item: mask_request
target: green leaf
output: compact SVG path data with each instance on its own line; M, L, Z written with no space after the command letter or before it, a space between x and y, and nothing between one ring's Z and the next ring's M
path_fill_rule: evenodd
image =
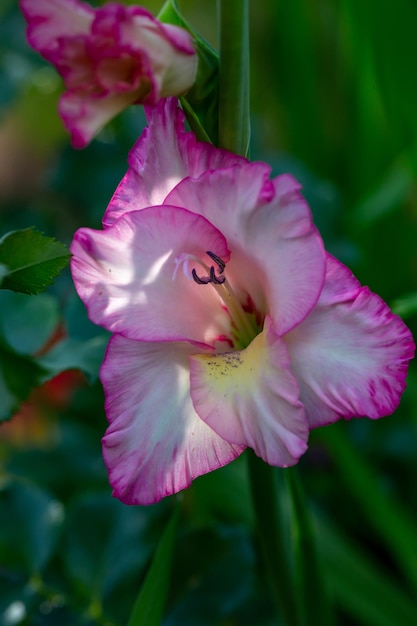
M70 338L65 339L60 342L44 355L36 361L44 368L45 372L42 382L47 380L66 370L75 369L81 370L87 377L91 383L97 380L100 366L103 360L106 346L108 341L108 335L100 335L88 340L78 340Z
M188 506L188 499L192 502L194 522L203 525L210 525L220 520L231 523L241 524L245 523L252 527L254 522L254 513L251 504L249 484L246 468L246 459L243 454L233 462L215 471L203 475L193 482L193 488L184 493L184 506Z
M26 229L7 233L0 241L0 264L2 268L2 277L1 288L27 294L37 294L53 283L54 279L67 264L70 257L68 250L64 245L51 238L45 236L41 233L33 229ZM7 273L3 268L7 267Z
M218 54L186 21L181 14L175 0L167 0L157 17L160 21L183 27L193 35L198 59L197 77L194 84L184 97L179 98L191 129L199 140L218 144L218 91L219 67Z
M108 490L101 492L88 492L77 497L71 504L68 510L68 518L65 536L65 548L62 555L70 580L77 590L91 605L90 610L97 611L102 606L105 612L109 611L119 624L125 624L129 615L129 609L136 595L137 583L152 553L152 549L156 542L154 528L159 526L159 522L156 518L157 509L150 507L127 507L116 499L110 498Z
M19 408L21 403L26 400L33 388L41 384L45 379L47 372L40 360L32 355L41 350L56 330L59 318L58 303L56 299L48 294L42 294L35 297L6 291L0 291L0 396L2 400L0 407L0 421L10 419Z
M352 619L352 623L365 626L394 626L398 624L402 626L412 626L416 623L417 603L406 594L400 581L384 572L378 564L351 541L341 535L338 530L320 516L315 521L315 527L326 568L329 585L337 602Z
M265 579L269 586L270 598L275 604L278 615L286 626L299 626L299 609L296 596L294 581L294 561L291 541L290 516L291 505L288 499L288 491L284 482L282 469L278 472L274 467L268 465L250 449L246 453L248 464L253 506L255 513L255 528L263 562Z
M187 120L191 129L195 135L198 140L204 142L211 143L211 139L202 125L199 118L193 108L189 103L185 97L181 97L180 100L181 104Z
M417 84L416 80L410 80L410 76L414 76L415 68L414 60L417 54L417 42L414 36L417 19L417 4L412 0L400 0L395 11L392 11L392 7L388 4L373 0L369 3L355 2L351 3L356 11L354 17L358 20L368 20L367 36L372 43L376 73L388 113L390 122L399 135L400 131L408 142L412 136L415 142L417 135L417 125L415 113L417 105ZM387 37L396 44L387 47ZM375 11L378 11L378 19L375 20Z
M6 420L10 419L17 410L22 402L27 399L32 388L39 385L44 374L44 369L31 358L16 353L0 342L0 395L1 399L0 408L0 422Z
M19 354L33 355L42 349L57 329L59 321L59 311L58 300L50 294L42 294L35 296L26 295L4 290L0 292L0 334L9 347Z
M320 626L326 626L334 623L321 557L317 546L315 530L313 526L308 504L306 500L298 474L297 467L284 469L284 476L286 480L292 511L292 533L295 561L295 580L299 612L301 617L300 622L303 626L317 626L317 616L320 615Z
M45 491L34 485L13 480L4 484L0 488L0 526L2 530L0 534L0 559L3 567L8 566L14 569L21 568L28 576L39 573L51 557L56 547L61 527L64 520L64 512L61 503L53 498Z
M345 430L333 424L332 428L324 429L320 433L320 439L325 442L337 468L341 480L355 499L360 508L360 512L366 517L376 533L382 538L385 546L416 590L417 588L417 524L400 502L392 494L388 494L383 491L375 473L351 444Z
M417 313L417 293L411 293L395 300L392 304L392 309L394 313L404 318L409 317Z
M178 504L164 532L145 580L134 607L129 621L127 626L160 626L163 616L165 601L167 596L177 529L180 510Z
M378 220L395 211L404 201L412 191L414 182L413 175L407 166L404 159L401 158L396 160L384 174L382 179L377 186L369 196L352 210L350 217L359 227L371 226Z
M0 264L0 286L3 279L8 273L8 269L6 265L2 264Z
M200 525L182 526L175 553L182 556L175 559L171 581L169 606L163 620L164 626L207 626L231 624L258 626L264 624L255 590L257 570L257 562L251 530L240 524L235 525L219 524L218 520L209 525ZM261 602L265 604L263 595ZM184 509L188 510L186 503Z

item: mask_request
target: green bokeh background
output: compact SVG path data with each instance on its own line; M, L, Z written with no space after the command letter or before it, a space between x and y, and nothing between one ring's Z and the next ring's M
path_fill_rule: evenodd
M398 0L396 5L375 0L262 0L251 5L251 158L270 162L274 173L290 172L300 180L328 250L352 268L355 274L394 307L415 333L417 321L417 3L413 0ZM46 294L30 297L0 292L0 342L12 347L15 356L1 361L2 378L30 381L31 372L22 371L24 356L39 353L52 338L67 335L65 350L54 357L70 367L82 361L85 374L69 373L45 388L35 390L19 414L0 428L0 625L61 626L122 626L126 623L173 504L173 497L151 507L127 507L112 499L99 443L106 427L102 391L96 377L107 336L88 321L66 269ZM342 626L411 626L417 622L417 372L412 363L407 391L396 414L379 421L355 420L314 431L299 470L314 518L328 586L335 605L336 623ZM132 108L114 120L86 150L73 151L55 109L62 85L56 74L26 43L24 22L15 0L2 0L0 13L0 234L32 226L68 245L78 226L98 227L104 210L126 169L126 155L145 124L141 107ZM163 626L270 626L276 624L258 553L245 461L243 457L231 465L197 480L183 496L181 522L175 550L172 581ZM190 24L217 47L216 0L180 0L179 4ZM157 15L162 3L149 0L144 5Z

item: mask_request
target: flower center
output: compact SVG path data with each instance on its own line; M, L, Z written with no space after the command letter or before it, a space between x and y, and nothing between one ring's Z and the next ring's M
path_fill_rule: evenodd
M251 342L261 331L261 329L257 321L255 313L245 311L230 282L226 277L224 273L226 266L225 262L211 251L205 253L215 262L210 267L199 258L194 255L184 253L178 256L176 260L176 266L173 279L181 266L185 275L199 285L209 285L214 288L224 304L230 316L232 323L232 335L234 348L242 349L248 346ZM189 268L191 263L199 266L207 273L202 275L197 271L196 267Z

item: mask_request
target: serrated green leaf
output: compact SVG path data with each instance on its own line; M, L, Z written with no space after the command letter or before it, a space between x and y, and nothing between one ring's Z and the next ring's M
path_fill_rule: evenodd
M0 242L0 264L8 269L6 273L2 272L3 276L0 288L9 289L16 292L28 294L36 294L41 292L51 285L56 277L69 261L70 255L66 246L50 237L47 237L32 228L23 230L12 231L3 236Z
M183 27L191 33L193 37L198 58L198 66L196 79L194 84L184 97L180 98L188 123L200 141L210 141L217 145L218 137L218 95L219 65L218 54L186 21L181 14L175 0L167 0L157 17L160 21Z
M165 602L168 590L176 533L179 517L179 505L175 510L164 532L145 580L134 607L128 626L160 626L162 620Z

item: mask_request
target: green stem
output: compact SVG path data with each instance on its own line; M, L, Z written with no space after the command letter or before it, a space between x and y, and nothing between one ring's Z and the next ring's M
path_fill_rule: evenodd
M218 0L218 9L220 33L219 101L219 146L242 155L247 155L249 146L250 132L249 101L249 7L248 0Z
M295 589L293 583L294 576L292 559L288 549L291 543L290 514L289 502L283 498L285 485L283 473L268 465L250 450L248 452L249 472L253 503L255 512L257 535L264 563L267 582L270 588L271 597L276 606L279 614L283 619L285 626L299 626L296 603Z

